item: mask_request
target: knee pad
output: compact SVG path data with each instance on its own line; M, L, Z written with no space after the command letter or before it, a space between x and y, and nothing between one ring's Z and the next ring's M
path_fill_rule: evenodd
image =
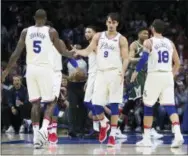
M94 115L96 115L94 107L91 102L84 102L84 106L90 111L92 111L92 115L96 116Z
M59 112L59 108L57 104L56 104L54 108L53 115L54 116L58 116Z
M144 116L153 116L153 108L148 106L144 105Z
M110 106L111 111L111 115L118 115L119 114L118 103L111 103Z
M176 109L174 105L169 105L171 106L164 106L165 109L169 116L171 116L173 114L177 113Z
M95 105L94 106L94 110L96 115L100 115L100 114L104 113L104 107L103 106Z

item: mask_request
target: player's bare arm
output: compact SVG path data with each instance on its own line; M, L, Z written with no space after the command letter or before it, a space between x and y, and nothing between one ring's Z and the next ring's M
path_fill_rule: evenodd
M144 67L144 66L148 60L149 54L150 53L152 48L150 47L152 47L152 43L150 39L148 39L144 41L143 46L144 47L143 50L143 54L138 63L137 62L136 71L135 70L131 77L131 81L129 82L134 82L137 76L139 71L141 71Z
M173 60L173 70L172 71L174 76L177 75L178 72L180 67L180 58L179 58L177 50L174 44L175 43L171 43L173 44L173 51L174 49L172 58Z
M27 33L27 29L28 28L22 30L22 31L18 42L16 48L12 54L9 60L8 64L6 68L2 74L2 79L4 82L4 80L9 73L13 65L16 63L20 56L25 46L25 38Z
M55 47L61 55L67 57L72 58L73 57L73 53L69 52L66 47L65 43L61 40L60 40L58 32L53 28L50 28L50 36L53 43Z
M86 57L92 52L94 52L92 51L96 52L98 42L100 35L100 33L96 33L98 34L95 34L87 48L80 50L78 50L74 48L70 51L75 51L77 55L83 56Z
M122 70L123 74L122 72L123 79L125 74L125 73L128 67L129 61L128 46L128 42L126 38L122 36L120 38L120 44L121 56L123 60L123 65Z
M133 42L132 44L131 42L129 54L129 58L130 62L138 62L140 58L135 58L136 44L136 42Z

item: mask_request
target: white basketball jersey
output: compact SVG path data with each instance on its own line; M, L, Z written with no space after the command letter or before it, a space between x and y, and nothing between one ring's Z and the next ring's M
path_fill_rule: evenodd
M88 57L88 62L89 66L88 73L95 73L97 69L96 55L96 53L95 52L91 52L89 56Z
M25 39L25 41L27 54L26 57L26 61L27 65L31 64L33 65L47 67L53 68L53 66L50 60L51 58L50 59L51 54L49 53L53 53L53 46L52 42L50 38L49 31L49 27L45 26L40 27L32 26L27 29L26 41Z
M120 50L120 44L119 42L121 34L119 32L114 38L110 39L107 37L106 32L102 32L98 42L97 51L97 68L100 70L104 70L114 68L122 69L122 60Z
M50 60L54 61L51 63L53 63L54 71L58 71L62 70L62 56L61 55L53 45L53 51L52 56L54 58Z
M166 37L160 38L153 37L151 38L152 42L152 50L149 56L148 63L148 72L163 71L169 72L172 71L172 64L173 48L172 43L169 39L165 38Z

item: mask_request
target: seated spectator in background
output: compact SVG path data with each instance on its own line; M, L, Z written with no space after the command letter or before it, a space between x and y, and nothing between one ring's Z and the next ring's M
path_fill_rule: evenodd
M6 111L7 113L7 120L10 120L10 124L8 130L5 132L19 132L20 129L20 132L24 132L24 127L23 123L24 119L30 119L31 105L28 101L28 95L26 87L23 86L21 81L21 77L19 76L14 76L13 79L13 86L8 92L9 96L8 97L8 102L9 106ZM32 122L28 120L28 124L30 125L31 123Z
M183 113L185 109L186 104L188 104L188 92L186 90L185 86L182 81L178 81L177 83L177 87L175 91L175 100L177 108L178 114L180 117L180 121L182 121L181 118L182 120Z
M10 120L8 120L9 118L8 119L6 111L9 107L8 102L8 90L3 87L3 84L1 84L1 131L4 132L5 132L6 128L7 130L10 124Z

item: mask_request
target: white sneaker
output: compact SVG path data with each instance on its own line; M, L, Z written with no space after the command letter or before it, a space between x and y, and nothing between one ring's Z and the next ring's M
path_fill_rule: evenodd
M21 125L19 132L20 133L24 133L25 129L24 125Z
M93 129L98 132L99 132L99 122L93 122Z
M151 138L147 136L148 137L144 136L143 135L143 139L135 144L137 145L135 146L148 147L152 147L152 145Z
M121 133L121 130L118 128L116 132L116 138L119 139L127 139L127 135Z
M177 136L179 137L174 137L176 138L172 141L171 148L178 148L183 145L184 141L184 139L182 135Z
M40 129L37 134L36 143L42 146L48 142L48 131L43 129Z
M163 137L163 135L158 133L157 132L153 127L151 130L151 137L155 139L159 139Z
M14 133L15 131L13 127L11 126L10 125L7 131L6 129L6 133Z
M135 131L137 132L141 132L142 130L142 128L140 127L136 127Z

